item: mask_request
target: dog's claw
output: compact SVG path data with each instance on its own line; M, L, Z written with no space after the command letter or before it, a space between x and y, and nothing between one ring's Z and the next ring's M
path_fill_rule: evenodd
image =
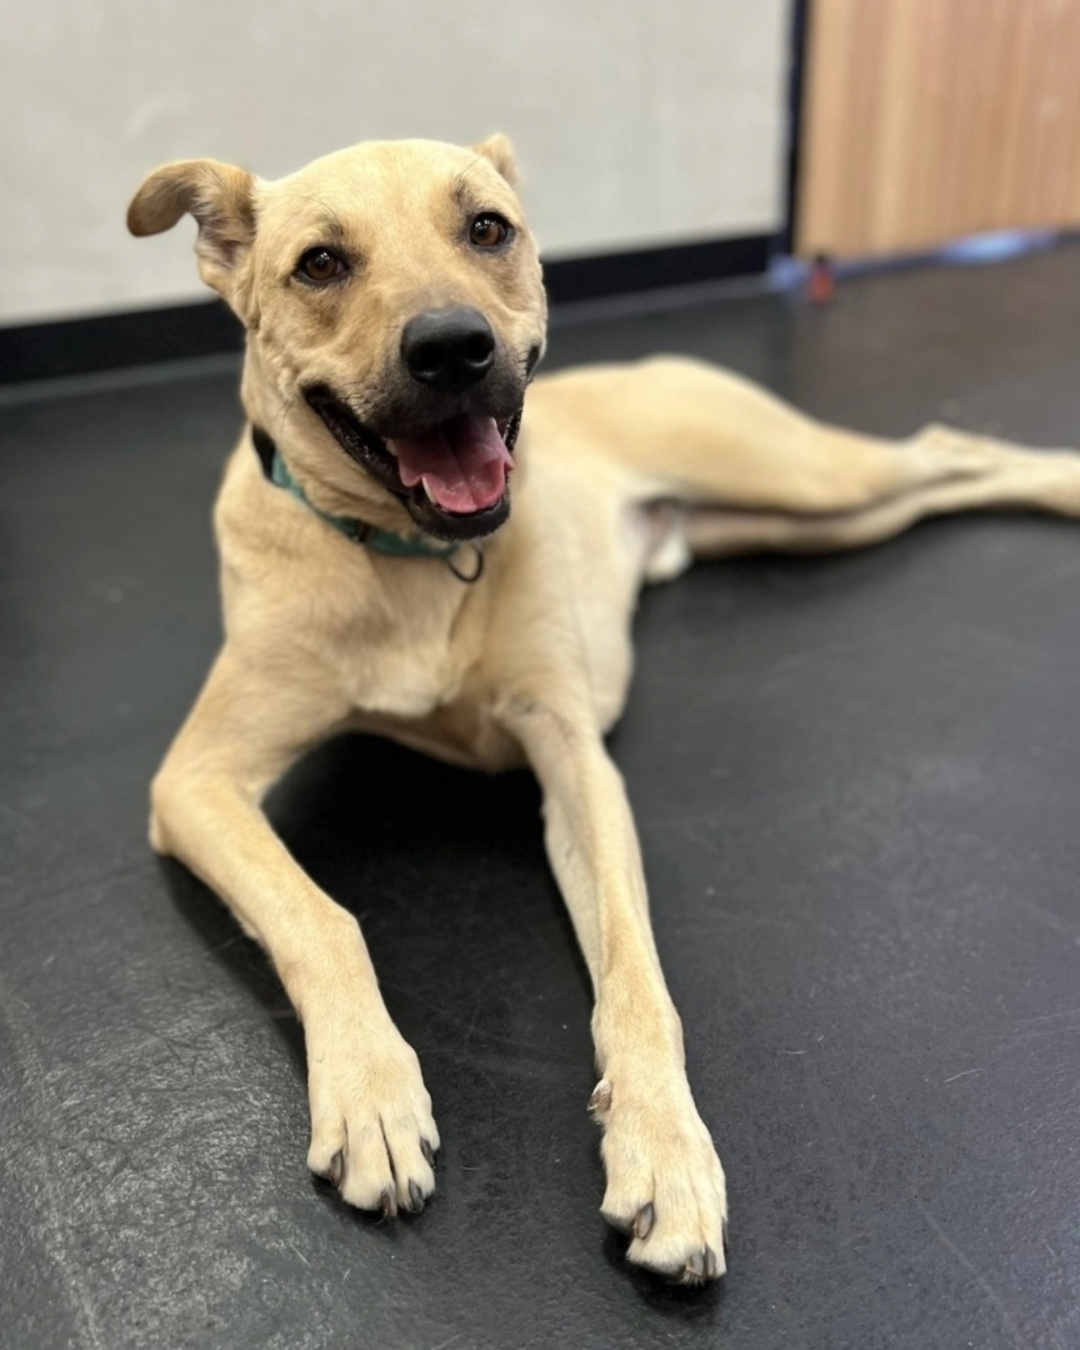
M414 1180L410 1180L408 1189L409 1193L409 1213L418 1214L423 1210L425 1202L419 1183Z
M723 1253L726 1261L729 1253L729 1240L728 1221L726 1217L722 1221L722 1235Z
M716 1254L710 1246L705 1249L705 1278L712 1279L716 1278L718 1271L718 1263Z
M423 1155L429 1166L434 1170L435 1164L435 1155L431 1145L427 1139L422 1137L420 1140L420 1148Z
M340 1150L334 1154L330 1162L328 1172L328 1177L331 1183L336 1187L340 1187L344 1169L344 1159L343 1154Z
M603 1078L595 1088L588 1102L587 1109L594 1116L604 1115L610 1110L612 1099L612 1084Z
M378 1207L386 1217L394 1217L397 1213L397 1207L396 1198L392 1187L387 1187L382 1193L379 1198Z
M706 1277L706 1270L709 1253L707 1248L693 1254L687 1261L681 1273L677 1278L679 1283L690 1285L702 1282Z
M638 1211L633 1221L632 1228L633 1235L640 1240L647 1238L653 1227L655 1220L655 1208L652 1202L649 1202Z

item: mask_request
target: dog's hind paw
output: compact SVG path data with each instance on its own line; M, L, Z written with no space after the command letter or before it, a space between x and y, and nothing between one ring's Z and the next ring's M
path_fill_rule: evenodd
M435 1189L434 1162L440 1139L416 1054L392 1026L377 1036L368 1028L321 1028L309 1037L309 1095L313 1130L307 1163L312 1171L334 1183L343 1199L362 1210L380 1211L390 1217L400 1212L419 1213Z
M718 1278L726 1271L727 1237L726 1185L723 1170L709 1134L684 1083L667 1090L636 1091L629 1081L613 1075L600 1081L588 1107L605 1131L601 1149L608 1181L601 1212L609 1223L630 1237L627 1259L681 1284L698 1284Z

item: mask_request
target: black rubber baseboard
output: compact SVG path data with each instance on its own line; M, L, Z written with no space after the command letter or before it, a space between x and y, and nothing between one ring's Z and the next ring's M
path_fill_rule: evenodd
M237 351L242 347L242 328L221 300L212 300L175 306L69 320L0 328L0 384L86 374L131 366ZM548 262L544 268L550 303L557 305L764 272L767 265L771 236L758 235Z
M242 344L242 328L222 300L210 300L175 306L37 324L0 328L0 384L85 374L131 366L239 350Z
M650 249L545 262L544 275L550 301L555 305L762 273L767 269L772 240L769 234L697 242Z

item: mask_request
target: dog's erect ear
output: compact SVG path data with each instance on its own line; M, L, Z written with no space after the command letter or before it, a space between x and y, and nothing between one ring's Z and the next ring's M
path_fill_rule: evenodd
M518 181L518 174L512 146L508 137L501 133L496 133L485 140L473 145L471 149L489 160L510 186L516 188Z
M179 161L162 166L148 176L131 201L127 215L128 229L136 236L152 235L169 229L187 212L198 222L197 252L202 280L228 298L232 289L232 274L253 240L255 225L253 199L254 178L248 171L209 159Z

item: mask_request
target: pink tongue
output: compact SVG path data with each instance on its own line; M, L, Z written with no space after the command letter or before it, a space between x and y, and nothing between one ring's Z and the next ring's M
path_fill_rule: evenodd
M402 484L411 488L423 480L439 507L454 513L469 513L491 506L501 498L506 488L506 472L514 464L493 418L460 415L416 437L394 439Z

